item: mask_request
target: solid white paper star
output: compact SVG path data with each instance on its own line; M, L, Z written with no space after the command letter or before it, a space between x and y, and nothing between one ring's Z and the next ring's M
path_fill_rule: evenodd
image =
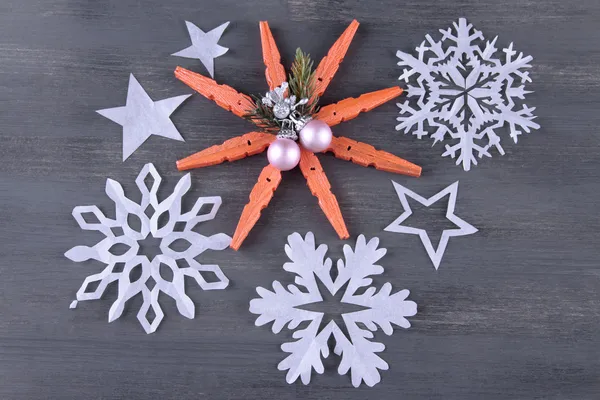
M476 233L477 229L460 218L455 215L454 212L458 189L458 180L429 199L424 198L410 190L397 183L392 181L404 209L404 212L393 222L385 228L385 231L400 233L418 234L436 270L438 269L443 255L450 237L462 236ZM434 249L426 230L401 225L412 213L407 197L408 196L425 206L428 207L449 194L449 197L446 218L455 224L459 228L443 230L437 249Z
M191 22L186 21L186 25L193 45L171 55L188 58L198 58L207 69L211 77L214 77L214 58L221 56L227 52L228 48L218 45L218 41L229 24L229 21L206 33Z
M130 75L126 105L121 107L97 110L99 114L123 126L123 162L127 159L140 145L152 135L161 136L180 141L185 141L169 117L190 95L177 96L154 102L131 73Z

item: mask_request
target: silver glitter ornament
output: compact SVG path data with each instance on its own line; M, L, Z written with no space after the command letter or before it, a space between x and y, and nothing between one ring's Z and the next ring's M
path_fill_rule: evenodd
M290 113L292 109L292 105L295 100L295 95L288 98L284 97L288 87L288 83L284 82L281 86L277 87L273 90L266 93L266 94L262 99L263 104L273 108L273 113L277 119L285 119Z
M294 124L291 120L287 119L286 119L282 121L282 127L277 135L278 138L283 138L290 139L296 141L298 140L298 135Z
M293 122L295 131L300 132L305 125L312 120L312 117L308 116L303 116L298 113L299 112L295 112L290 115L290 120Z
M296 109L297 107L308 103L309 98L303 98L296 104L296 96L292 95L288 97L284 97L288 87L288 83L284 82L278 87L266 93L262 100L262 104L272 108L274 116L281 124L282 128L277 136L280 138L286 138L294 140L298 140L298 132L311 118L308 116L302 116Z

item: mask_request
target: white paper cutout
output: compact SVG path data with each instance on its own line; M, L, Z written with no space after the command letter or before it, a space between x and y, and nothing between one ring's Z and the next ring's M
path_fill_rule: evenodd
M118 281L118 297L110 308L108 321L112 322L121 316L126 302L140 292L143 297L143 304L136 316L147 333L154 333L164 316L158 300L160 292L173 298L181 315L194 319L195 305L185 293L184 276L193 278L203 290L225 289L229 282L218 265L203 265L194 260L206 250L223 250L229 246L231 238L222 233L207 237L192 230L197 224L214 218L221 204L221 197L199 197L190 212L183 213L181 208L182 198L189 189L191 184L190 173L182 177L169 197L159 202L157 193L162 179L152 164L146 164L136 179L136 184L143 196L139 204L127 198L119 182L107 178L106 193L115 203L116 219L110 219L96 206L79 206L74 208L73 215L82 229L99 231L106 237L94 246L75 246L64 254L75 263L93 259L108 265L102 272L87 277L76 295L77 299L69 306L74 309L79 301L100 299L109 283ZM149 235L161 239L160 246L162 253L150 261L144 254L138 254L140 240L144 240ZM187 241L190 245L185 250L177 251L169 247L177 240ZM121 255L116 255L109 250L116 244L124 244L130 248ZM140 232L131 228L128 219L132 217L137 217L141 224ZM131 282L131 271L141 266L141 277ZM162 277L161 265L171 270L172 280ZM217 281L207 282L201 272L213 273ZM185 260L190 267L178 267L177 260ZM150 322L147 314L151 309L156 317ZM210 205L210 211L200 211L203 205ZM148 208L151 212L150 217L145 214ZM185 225L179 230L175 224ZM145 183L149 177L154 181ZM86 291L91 284L91 291Z
M516 144L520 134L541 127L533 121L535 109L523 104L521 109L516 108L515 99L524 100L526 94L532 92L524 90L526 82L531 82L527 70L533 57L514 52L512 43L503 50L505 62L497 58L495 44L497 37L483 45L484 36L462 17L457 23L453 23L454 29L440 30L442 37L440 41L435 41L429 34L417 49L417 58L400 50L396 53L400 60L397 65L406 67L399 79L408 83L410 77L415 74L417 86L408 85L407 96L416 98L416 102L409 99L397 106L401 109L396 130L402 130L406 133L411 132L420 139L430 134L424 127L425 121L429 126L434 144L449 139L455 144L445 146L445 152L441 155L456 158L456 165L461 164L466 172L473 165L477 165L477 157L490 156L489 149L495 147L500 154L505 155L497 132L508 124L511 137ZM520 81L514 86L515 80Z
M393 181L392 182L404 209L404 211L397 219L384 229L386 231L399 233L418 234L436 270L438 269L450 237L469 235L478 231L477 229L454 214L455 205L458 191L458 180L438 193L428 199L421 196L397 183ZM412 213L407 196L428 207L449 194L446 218L455 224L458 228L443 230L438 246L434 249L426 230L401 225Z
M229 24L229 21L206 33L199 28L193 23L186 21L186 25L193 45L171 55L187 58L198 58L206 68L213 79L214 77L214 59L225 54L229 49L225 47L218 45L218 41Z
M305 386L310 382L312 370L320 374L324 372L323 359L329 356L328 338L333 334L336 344L333 352L341 357L338 373L343 375L350 371L353 386L358 387L363 380L369 387L377 384L381 378L378 370L388 370L388 364L376 354L386 349L382 343L371 341L378 326L389 336L393 333L392 324L408 329L411 323L404 317L416 315L417 304L406 299L410 292L405 289L393 294L391 283L385 283L377 294L369 276L381 274L384 269L375 263L385 255L386 249L378 247L379 241L376 237L366 242L364 235L359 235L354 251L348 244L343 247L345 261L340 259L337 263L338 276L334 281L330 274L332 263L330 258L324 258L328 247L323 244L316 247L313 233L309 231L304 239L299 233L292 233L284 250L291 261L284 264L284 270L296 274L295 281L285 288L277 281L272 282L274 292L260 287L256 289L260 297L250 301L250 312L259 315L255 323L258 327L273 321L272 331L277 334L287 325L288 329L295 330L302 321L310 321L308 327L294 332L292 337L299 340L282 344L281 349L289 355L277 365L279 370L288 370L286 380L290 385L300 377ZM322 312L304 310L298 307L324 300L317 285L317 278L333 295L346 285L341 302L368 308L360 311L342 314L349 338L345 334L332 319L319 333L318 329L324 316ZM366 290L361 294L355 293L366 286ZM361 328L357 323L363 323L368 329Z
M99 110L98 113L123 127L123 162L152 135L156 135L180 141L185 141L169 117L190 95L177 96L154 102L132 74L130 75L126 104L125 106Z

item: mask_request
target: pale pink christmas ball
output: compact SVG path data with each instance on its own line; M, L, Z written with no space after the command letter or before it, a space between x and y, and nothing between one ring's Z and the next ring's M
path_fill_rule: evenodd
M313 152L321 152L328 149L332 140L332 132L329 126L324 122L319 120L313 119L306 124L300 131L299 134L300 142L304 148Z
M297 143L291 139L283 138L278 138L270 144L267 152L267 156L270 164L274 167L282 171L287 171L296 167L300 160L300 149Z

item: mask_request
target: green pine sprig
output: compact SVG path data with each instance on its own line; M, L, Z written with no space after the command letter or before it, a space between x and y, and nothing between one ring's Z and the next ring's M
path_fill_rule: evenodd
M304 116L312 116L317 110L318 97L315 94L316 87L315 80L315 73L313 69L313 62L311 59L309 54L305 53L299 48L297 48L294 61L292 65L288 80L290 93L296 96L298 100L305 98L309 99L308 103L299 107L298 111Z
M288 78L288 90L290 95L295 95L298 102L301 98L309 98L309 103L299 106L296 110L303 116L313 116L318 110L318 98L315 93L316 88L313 64L309 54L303 52L298 47ZM253 106L244 117L254 123L265 132L274 133L278 133L281 128L281 122L276 119L271 108L262 103L262 96L252 96Z
M262 131L269 133L277 134L281 128L281 124L275 117L271 108L262 103L262 97L254 95L252 97L253 108L244 115L244 118L256 124Z

